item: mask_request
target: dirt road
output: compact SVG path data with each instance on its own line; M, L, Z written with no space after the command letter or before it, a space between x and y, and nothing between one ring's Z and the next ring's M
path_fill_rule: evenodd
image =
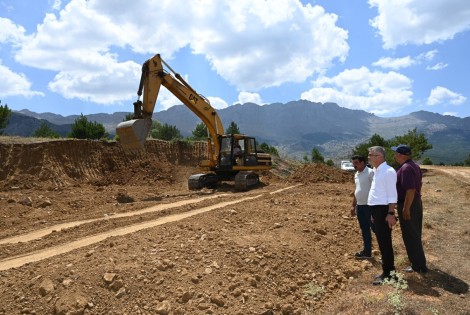
M425 166L425 168L431 170L435 170L439 172L447 174L456 179L460 180L465 184L470 184L470 168L468 167L443 166Z
M0 314L359 314L392 314L397 308L388 301L392 287L372 287L369 280L380 271L380 255L376 250L372 261L359 261L352 258L361 243L357 220L348 216L353 187L352 174L321 165L309 165L296 169L280 161L282 168L262 175L259 189L242 193L235 192L229 183L216 190L188 192L185 180L204 153L203 147L174 143L153 142L148 145L146 154L128 156L112 143L66 141L26 143L22 141L0 141L0 158L3 166L0 175ZM402 292L404 314L470 314L468 299L470 236L468 221L470 190L467 169L463 168L456 175L442 168L430 167L424 171L423 199L425 206L424 244L431 271L424 277L416 274L404 275L410 288ZM407 266L406 256L398 228L394 233L398 269Z

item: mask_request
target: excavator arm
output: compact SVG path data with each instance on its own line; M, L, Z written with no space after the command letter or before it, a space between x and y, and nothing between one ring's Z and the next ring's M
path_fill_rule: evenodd
M157 101L161 85L166 88L203 121L207 127L215 148L210 154L210 166L215 165L220 151L220 143L219 136L223 135L224 131L220 117L207 99L198 93L177 73L161 58L158 53L155 56L145 62L142 67L142 74L139 86L138 95L138 99L134 104L134 119L129 121L123 122L118 125L116 130L122 145L125 149L139 149L143 148L152 124L151 118ZM164 65L170 72L165 71ZM143 94L143 101L139 100Z

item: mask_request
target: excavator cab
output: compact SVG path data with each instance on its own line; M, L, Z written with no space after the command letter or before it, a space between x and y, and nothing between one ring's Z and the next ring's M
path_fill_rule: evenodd
M237 170L241 171L252 170L265 170L270 169L272 165L271 156L257 149L255 138L240 134L232 134L228 135L223 135L219 137L220 141L219 165L218 170Z
M235 135L224 135L220 137L220 143L219 164L219 168L225 170L231 170L234 165L243 165L243 157L245 154L245 138L235 137Z

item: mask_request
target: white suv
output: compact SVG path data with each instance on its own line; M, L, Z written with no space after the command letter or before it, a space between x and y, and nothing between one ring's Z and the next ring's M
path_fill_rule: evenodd
M354 167L352 163L353 162L347 161L341 161L340 167L342 170L349 171L355 171Z

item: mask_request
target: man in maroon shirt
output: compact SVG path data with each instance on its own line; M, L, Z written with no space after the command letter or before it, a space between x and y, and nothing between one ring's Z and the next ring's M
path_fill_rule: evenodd
M422 177L420 168L411 158L411 148L407 145L401 144L390 149L396 152L395 159L400 165L397 171L397 185L396 183L398 197L397 206L402 235L408 257L412 265L404 269L405 272L412 272L414 271L423 273L427 272L426 260L422 244L422 233L423 211L421 197Z

